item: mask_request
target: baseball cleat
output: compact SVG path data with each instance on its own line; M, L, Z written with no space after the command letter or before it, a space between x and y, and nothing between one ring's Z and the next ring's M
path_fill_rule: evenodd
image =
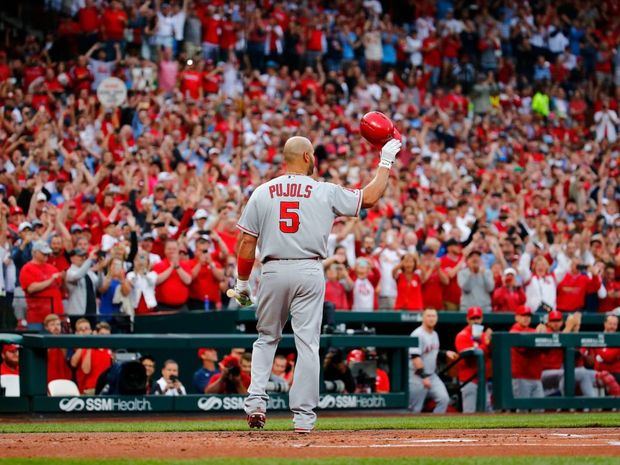
M256 412L247 416L248 427L253 428L260 429L264 428L266 421L266 416L264 413L260 412Z
M307 434L311 432L313 430L309 428L307 428L295 427L295 428L294 432L296 433L303 434Z

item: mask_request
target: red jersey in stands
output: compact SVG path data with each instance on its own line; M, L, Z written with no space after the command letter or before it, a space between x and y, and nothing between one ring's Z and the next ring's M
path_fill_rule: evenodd
M599 276L590 277L583 274L575 274L567 273L557 287L557 303L556 305L558 310L567 312L579 310L584 308L586 294L590 293L597 292L601 283Z
M426 282L422 283L422 300L424 308L430 308L438 310L444 310L443 299L443 287L440 279L438 270L433 270Z
M211 265L205 263L201 266L197 276L193 280L189 289L189 296L191 299L204 300L207 296L210 302L220 303L220 294L219 283L215 278L211 266L218 268L222 268L215 262ZM195 258L187 262L191 271L199 263L199 259Z
M72 371L66 359L66 351L60 348L49 348L47 355L47 382L58 379L63 379L72 380Z
M516 347L511 350L511 366L513 379L540 380L542 370L541 355L539 350L521 347ZM510 333L535 333L535 329L530 327L524 327L517 323L510 328Z
M514 312L518 306L525 304L526 300L525 294L522 288L510 288L503 286L496 289L495 290L492 295L492 306L494 312Z
M461 294L461 290L458 284L457 279L456 275L450 279L449 283L443 287L443 301L458 305L460 302ZM448 255L446 255L441 258L441 269L447 272L456 266L460 261L462 257L459 255L457 259L453 259Z
M173 270L169 277L164 281L156 286L156 298L157 302L163 305L175 307L183 305L187 302L189 295L189 286L184 283L178 274L177 270ZM153 266L153 270L159 275L168 269L171 265L167 258ZM188 261L182 261L179 266L185 271L191 275L191 267Z
M104 39L109 40L118 41L123 40L124 34L124 29L128 19L127 15L124 10L120 9L119 10L113 9L106 9L103 14L101 21L104 33Z
M20 271L19 281L26 294L26 301L27 305L26 318L29 323L42 323L45 317L50 313L63 314L63 309L61 288L62 284L62 277L58 278L48 287L38 292L30 293L27 290L31 284L45 281L51 278L54 274L60 272L57 268L48 263L38 264L32 261L25 264Z
M421 279L419 275L414 273L410 280L406 278L405 273L401 273L397 279L397 295L394 308L398 310L403 310L422 311L424 307L422 299L422 292Z
M94 348L92 349L82 349L82 351L76 371L76 380L81 393L88 389L95 389L98 377L107 369L112 365L112 353L110 349L102 348ZM89 351L91 355L91 368L88 374L82 370L82 362L87 355Z
M337 310L348 310L349 307L346 290L345 290L343 285L338 281L331 281L326 281L325 302L329 302L333 304Z

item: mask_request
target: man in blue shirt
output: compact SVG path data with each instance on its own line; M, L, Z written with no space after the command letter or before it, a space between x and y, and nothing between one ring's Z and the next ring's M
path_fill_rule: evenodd
M216 350L212 348L200 348L198 351L198 356L202 363L202 367L195 372L193 378L193 386L196 392L208 394L208 387L211 377L215 374L220 372L218 364L218 355Z

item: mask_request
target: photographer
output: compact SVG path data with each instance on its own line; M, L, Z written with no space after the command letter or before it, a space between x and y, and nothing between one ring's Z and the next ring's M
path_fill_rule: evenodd
M348 393L354 393L356 388L356 383L349 368L346 364L341 350L336 348L330 348L324 360L323 366L324 370L323 376L327 392Z
M156 383L153 392L156 395L177 396L186 394L185 388L179 380L178 375L179 371L177 362L171 359L165 361L161 372L162 376Z
M247 388L251 385L249 376L241 371L240 363L238 358L228 354L220 363L220 368L221 372L213 375L210 380L208 385L205 389L205 394L248 394Z

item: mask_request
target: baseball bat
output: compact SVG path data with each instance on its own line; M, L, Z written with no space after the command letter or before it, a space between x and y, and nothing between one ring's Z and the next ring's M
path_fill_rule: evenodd
M237 293L233 288L226 290L226 294L229 298L233 298L243 307L251 306L253 304L249 296L242 294Z

